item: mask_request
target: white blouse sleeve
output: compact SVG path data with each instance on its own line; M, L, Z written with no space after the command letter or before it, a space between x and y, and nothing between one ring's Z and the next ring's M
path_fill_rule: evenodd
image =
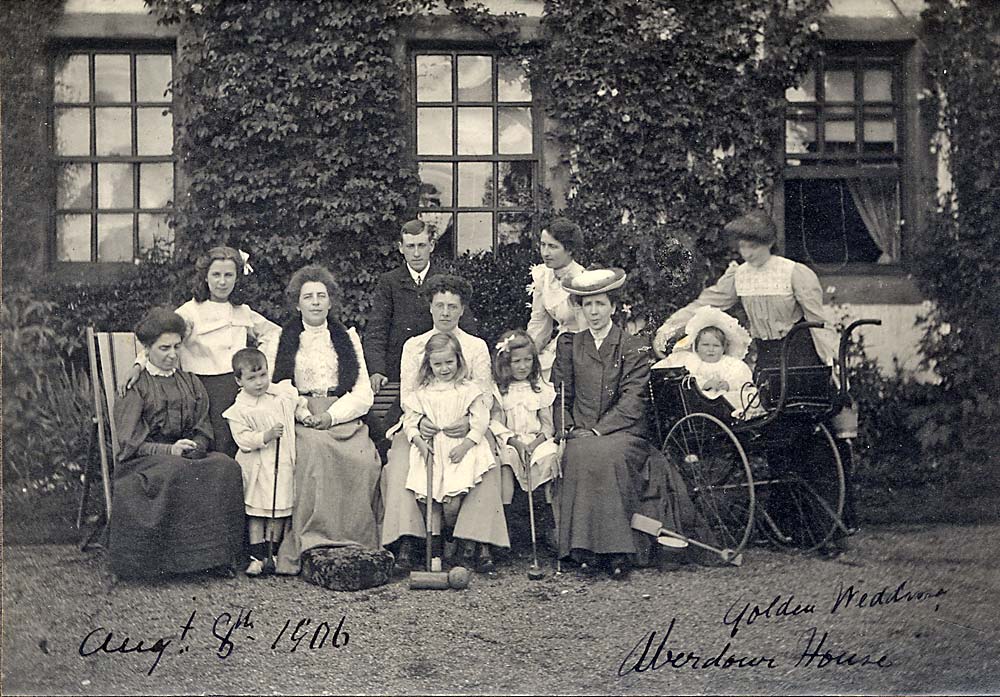
M538 266L532 268L531 273L533 284L530 319L525 330L540 352L549 342L553 328L553 320L545 307L543 295L544 281L544 266L540 271Z
M257 342L259 348L265 355L268 361L269 375L273 374L274 362L282 328L248 306L252 324L252 334Z
M815 273L806 266L800 263L795 263L792 274L792 288L795 299L802 311L804 317L807 321L824 323L825 327L817 329L810 329L815 348L821 360L827 365L833 365L837 354L838 344L837 336L823 301L823 290L819 280Z
M332 418L332 425L348 422L362 417L369 412L374 402L374 397L366 364L364 358L361 341L356 329L352 327L347 330L356 354L358 363L358 377L353 387L345 394L331 405L327 411Z

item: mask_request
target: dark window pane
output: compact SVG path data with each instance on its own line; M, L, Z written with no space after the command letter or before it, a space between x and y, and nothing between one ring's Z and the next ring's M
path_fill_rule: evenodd
M519 212L517 213L500 213L498 216L498 223L497 240L498 246L515 243L532 237L532 214L525 212Z
M881 254L855 205L847 183L839 179L791 180L785 182L785 256L806 263L818 263L839 264L853 262L876 262Z
M119 208L130 208L134 207L132 164L104 163L98 163L98 205L100 209Z
M96 108L96 131L97 155L131 155L131 108Z
M492 56L472 56L464 55L457 57L458 73L458 101L492 101Z
M174 169L172 163L140 164L140 197L139 204L141 208L161 208L169 206L172 201L174 193Z
M824 76L825 96L825 101L854 101L854 72L849 70L831 70L825 72Z
M439 107L417 108L417 155L452 155L452 109Z
M67 102L80 103L89 101L89 61L87 55L76 54L71 56L56 69L55 78L54 101L59 102Z
M65 164L60 166L57 178L57 199L56 204L58 208L91 208L91 164Z
M102 55L95 55L95 99L99 102L131 102L130 73L130 58L127 54Z
M498 127L499 131L498 150L499 154L529 154L533 153L532 128L532 119L529 107L504 107L498 109Z
M137 108L137 151L139 155L170 155L173 151L173 125L172 114L169 110L162 107Z
M452 60L450 56L436 55L421 55L416 57L417 102L438 101L451 101L452 95Z
M493 248L492 213L477 212L475 213L458 213L457 235L458 234L457 254L460 255L467 251L473 252L488 251Z
M521 160L523 161L499 162L499 173L498 206L505 207L529 208L534 206L533 186L534 162Z
M493 153L493 134L492 107L463 107L458 109L458 154L473 155L489 155Z
M139 253L143 254L152 250L155 246L165 252L171 252L174 238L173 230L168 226L166 214L138 214L139 236Z
M458 205L466 207L489 207L493 205L493 164L489 162L460 162L458 166Z
M785 96L789 102L811 102L815 101L815 71L809 70L803 77L800 83L797 87L787 88Z
M59 261L80 261L87 262L91 261L91 216L86 214L57 215L56 222L57 252L56 256Z
M426 212L420 212L417 217L426 223L435 242L435 253L449 259L453 253L453 242L454 238L453 217L452 213Z
M90 125L89 110L85 108L56 108L55 113L55 147L57 155L90 155Z
M428 162L420 162L419 167L419 176L421 181L419 207L443 207L452 205L452 163Z
M531 94L530 83L524 70L519 61L501 59L498 66L498 101L504 102L517 101L531 101Z
M103 262L126 261L132 261L134 257L132 235L132 226L133 218L132 214L103 214L98 216L98 261Z
M166 93L169 88L172 75L172 61L170 55L145 55L141 54L136 56L136 83L137 101L169 102L171 96Z

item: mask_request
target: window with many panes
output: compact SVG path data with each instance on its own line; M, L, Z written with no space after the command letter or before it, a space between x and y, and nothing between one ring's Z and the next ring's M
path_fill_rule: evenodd
M53 76L52 149L56 171L54 230L54 259L58 262L131 262L158 243L170 245L173 235L166 222L174 202L174 175L172 99L169 89L173 70L173 54L166 50L68 50L55 57Z
M821 264L877 263L888 264L899 262L901 248L900 171L903 152L901 137L902 126L901 67L898 59L892 56L822 55L797 87L786 90L784 194L784 238L786 255L802 262Z
M438 239L437 249L448 254L487 250L519 240L531 233L536 208L539 171L539 140L536 132L530 85L521 63L480 51L423 51L412 54L415 137L415 152L420 180L419 217L429 223Z

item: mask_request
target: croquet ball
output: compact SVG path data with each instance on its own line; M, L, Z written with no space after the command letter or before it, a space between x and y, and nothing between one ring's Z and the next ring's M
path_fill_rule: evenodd
M465 568L460 566L456 566L449 571L448 576L449 584L452 588L459 589L464 589L468 587L470 580L470 572Z

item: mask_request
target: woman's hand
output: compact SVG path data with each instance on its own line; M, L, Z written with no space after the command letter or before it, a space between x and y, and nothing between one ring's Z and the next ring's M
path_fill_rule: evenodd
M324 430L330 428L332 424L332 416L327 412L323 412L317 415L312 415L304 419L303 423L308 427L320 430Z
M465 438L459 445L452 449L451 453L449 454L449 458L452 463L459 463L465 456L476 444L471 439Z
M574 428L566 435L566 439L574 439L590 437L595 437L596 435L591 429L579 428Z
M414 439L413 444L418 450L425 461L429 459L433 456L433 448L423 438L418 436L418 437Z
M425 416L420 419L418 426L421 437L426 441L431 441L440 430L428 417Z
M183 456L185 452L198 448L198 444L194 441L190 439L185 439L183 438L178 440L170 446L170 451L172 455L179 456Z
M273 426L265 432L263 438L265 444L283 436L283 430L284 432L283 424L279 423Z
M137 364L133 364L129 370L126 380L118 385L117 393L120 398L124 397L127 390L131 388L135 384L142 372L142 368Z
M374 373L370 375L370 382L373 392L377 394L384 385L388 382L388 378L386 376L379 373Z
M470 420L468 416L466 416L461 419L441 429L442 432L447 436L453 438L462 438L468 435L470 428Z

